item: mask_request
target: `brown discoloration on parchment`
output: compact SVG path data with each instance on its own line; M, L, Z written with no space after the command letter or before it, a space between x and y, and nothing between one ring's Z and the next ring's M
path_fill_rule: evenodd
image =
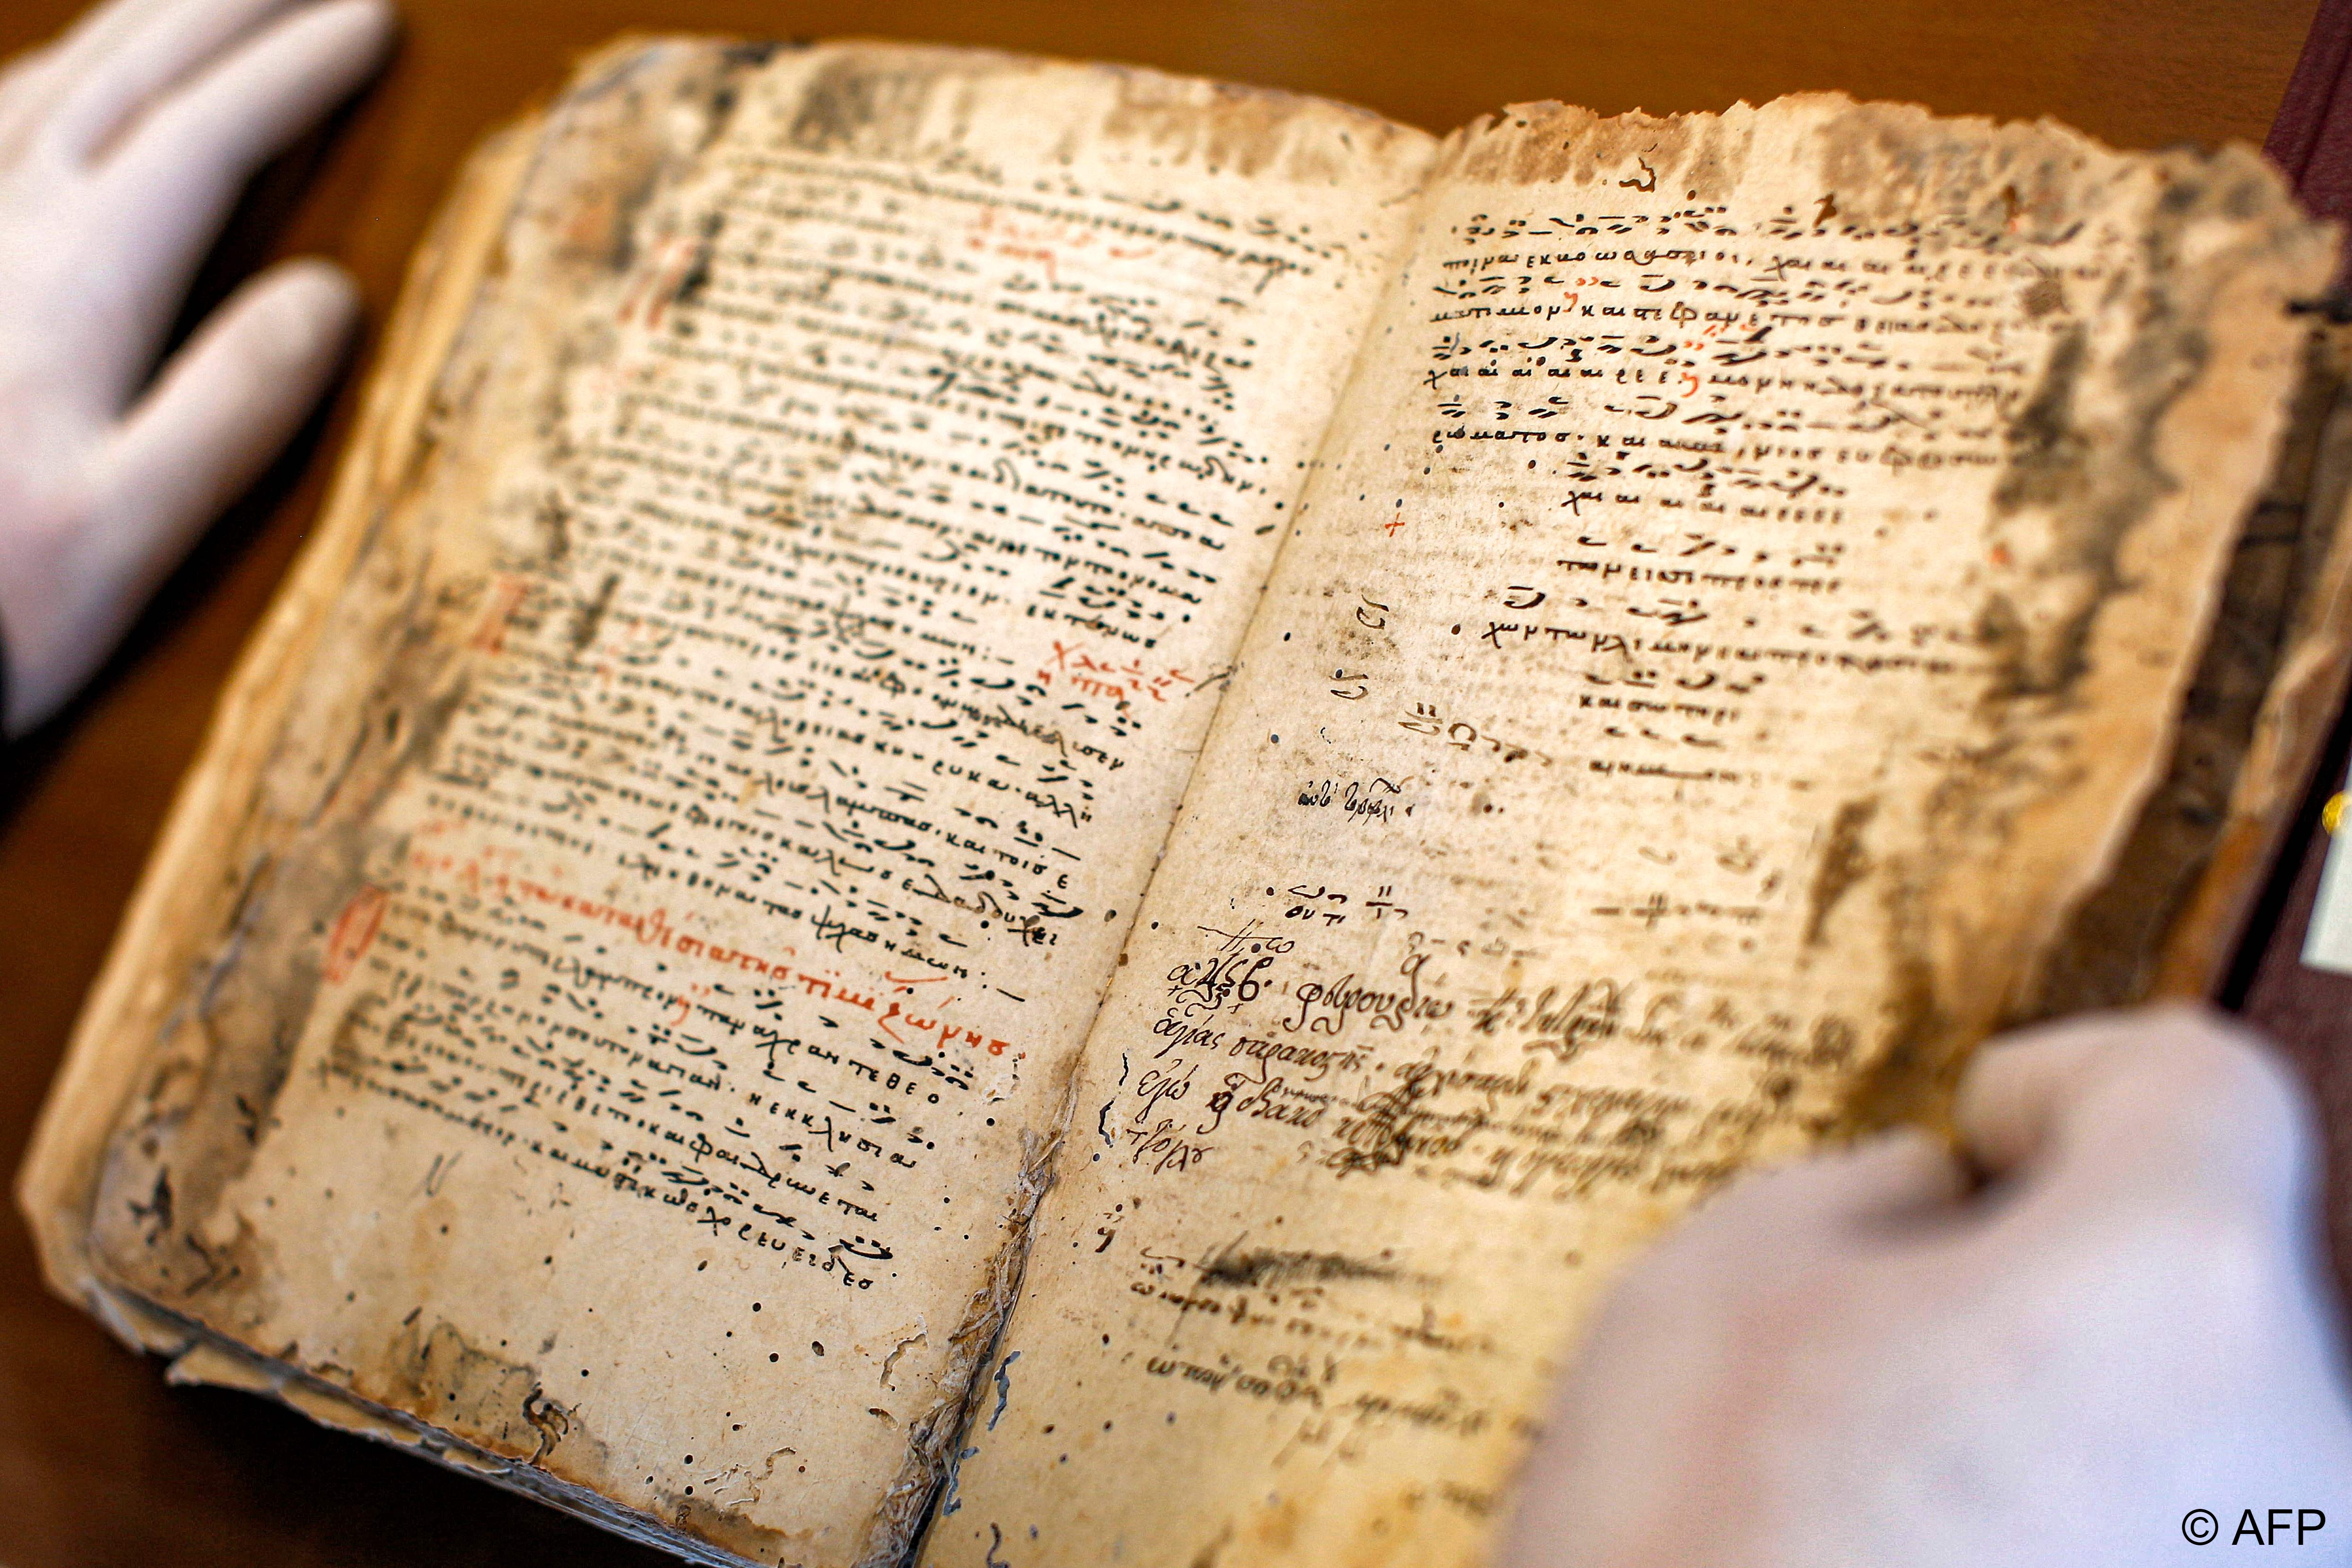
M1119 101L1101 122L1101 136L1138 142L1171 163L1251 175L1276 169L1302 183L1344 184L1360 159L1382 157L1419 135L1368 111L1355 111L1344 131L1334 135L1326 103L1266 89L1188 81L1131 68L1118 68Z
M1941 1119L1965 1058L1948 1043L1964 1033L1969 1024L1949 1015L1939 1001L1934 970L1900 937L1889 943L1899 950L1876 1053L1844 1090L1837 1116L1822 1129L1826 1136L1853 1135ZM1889 889L1889 926L1909 937L1920 935L1914 920L1920 899L1916 890L1898 885Z
M409 494L433 442L428 431L433 368L462 328L528 148L519 134L487 144L415 263L402 310L385 337L385 363L416 367L406 378L384 378L373 390L325 521L244 658L214 721L203 760L188 778L79 1030L19 1183L20 1200L34 1221L51 1285L72 1297L93 1297L101 1288L89 1277L86 1231L110 1123L135 1084L164 1073L153 1044L185 1005L187 979L210 968L222 932L234 931L267 851L253 796L276 759L284 719L299 700L297 677L320 638L352 562L373 536L385 502Z
M2233 829L2254 835L2249 847L2257 860L2294 788L2259 785L2261 798L2232 810L2244 769L2282 671L2309 647L2336 584L2327 564L2342 531L2342 480L2323 465L2323 431L2344 387L2340 330L2314 329L2295 413L2269 483L2239 539L2224 596L2186 699L2165 779L2149 796L2108 880L2080 907L2049 960L2027 1018L2142 1000L2154 994L2189 906L2208 879ZM2206 988L2217 979L2227 944L2200 934ZM2234 865L2225 879L2234 889L2252 886L2251 866ZM2307 724L2288 768L2315 742L2319 726Z
M239 1316L256 1310L236 1298L263 1287L262 1270L231 1267L205 1231L223 1193L245 1173L273 1111L320 984L323 936L377 866L400 858L405 843L376 825L382 805L402 782L432 764L444 724L465 695L467 632L482 613L480 583L456 565L481 545L446 535L441 519L466 513L483 463L483 433L462 426L502 373L492 368L562 303L563 292L540 279L537 292L492 328L485 308L438 377L441 390L416 445L440 454L439 465L407 464L398 494L372 510L369 542L330 631L339 648L327 682L300 692L241 837L249 847L233 919L166 1026L146 1090L117 1132L95 1194L90 1237L119 1278L166 1302ZM648 100L715 91L707 62L656 49L595 68L558 116L580 146L624 145L628 155L566 165L543 157L517 196L526 210L595 210L616 190L631 211L658 172L683 168L673 147L621 134L646 116ZM166 1235L145 1224L140 1202L168 1170L181 1226ZM610 245L554 247L558 270L601 271Z
M1453 134L1441 159L1440 177L1532 185L1554 183L1574 187L1576 199L1594 211L1607 211L1613 193L1628 184L1706 205L1722 201L1734 187L1748 160L1751 111L1744 104L1722 114L1650 115L1637 111L1610 118L1556 101L1513 106Z
M292 1064L294 1046L320 984L322 931L364 884L368 864L398 848L367 826L370 809L394 780L426 757L458 692L432 690L447 660L435 638L409 636L386 667L398 673L395 688L362 710L357 736L321 808L327 822L297 835L257 868L238 903L236 919L220 952L195 984L166 1039L139 1116L118 1133L96 1194L91 1237L117 1276L170 1303L255 1289L268 1270L246 1266L199 1232L225 1190L247 1168ZM168 1184L182 1225L159 1228L147 1223L153 1205L141 1197Z
M1864 837L1880 804L1875 797L1865 796L1848 801L1840 806L1819 859L1809 897L1805 940L1808 945L1819 945L1829 920L1843 896L1868 875L1873 867L1864 846Z
M1821 175L1825 194L1835 196L1834 224L1876 227L1905 222L1920 224L1933 244L2058 241L2098 198L2098 184L2133 175L2095 142L2055 122L1998 122L1972 116L1942 120L1914 105L1853 102L1824 97L1817 101L1842 105L1822 123ZM2047 294L2025 304L2030 315L2047 313Z
M472 1345L456 1326L442 1321L426 1327L421 1309L388 1348L373 1378L356 1380L353 1391L377 1403L411 1413L433 1426L466 1434L469 1441L494 1453L544 1468L574 1432L573 1415L548 1393L536 1368Z
M176 1384L205 1384L276 1397L314 1421L352 1436L396 1447L698 1563L786 1563L789 1539L749 1523L734 1511L694 1498L664 1498L657 1518L617 1506L571 1471L583 1472L610 1486L610 1456L591 1436L576 1428L563 1430L543 1465L519 1463L483 1446L457 1440L409 1409L371 1398L336 1378L349 1378L348 1368L309 1372L137 1303L149 1348L174 1359L167 1375ZM455 1386L488 1387L490 1406L521 1417L521 1426L541 1436L552 1415L528 1368L482 1357L458 1342L450 1359L467 1373ZM393 1356L428 1385L439 1376L425 1344L403 1342L405 1354ZM514 1405L517 1375L532 1384Z
M596 169L550 167L523 129L486 148L421 257L384 354L398 374L379 383L320 537L244 665L84 1026L85 1037L136 1046L141 1009L156 1019L126 1116L101 1162L73 1172L60 1118L111 1110L99 1078L51 1103L52 1140L26 1167L27 1206L87 1204L87 1247L59 1236L47 1253L53 1276L91 1261L109 1277L102 1300L138 1302L122 1286L229 1334L263 1331L283 1303L267 1247L219 1198L247 1169L272 1113L320 976L321 935L376 865L404 847L371 825L378 803L432 757L446 717L464 697L466 631L482 613L477 587L449 574L424 525L450 505L451 463L483 435L464 426L498 377L499 334L484 322L511 263L499 233L518 198L572 215L553 253L558 265L593 271L629 265L633 217L678 164L676 147L622 135L660 100L727 110L727 72L758 64L756 52L725 61L660 47L620 51L584 68L583 88L566 103L575 146L624 153ZM417 1443L397 1416L463 1440L424 1445L434 1457L646 1539L665 1530L594 1495L621 1485L603 1445L579 1426L530 1367L468 1343L454 1324L418 1328L325 1383L263 1356L264 1378L295 1405L357 1430ZM680 1498L674 1511L730 1553L781 1561L770 1534L719 1506ZM217 919L190 912L191 865L216 858L234 872L211 883ZM340 657L300 685L304 647L334 639ZM529 340L535 329L509 302L496 328ZM161 916L170 935L135 942L131 934ZM131 994L121 990L132 962L153 967ZM177 963L192 976L175 994L158 985ZM672 1545L702 1561L727 1559L672 1536ZM109 1070L121 1074L136 1058L120 1051ZM504 1471L485 1454L520 1461ZM562 549L557 529L539 547Z
M1276 90L1199 80L1134 67L1096 65L1080 68L1110 86L1109 102L1097 120L1066 127L1066 139L1097 152L1120 150L1161 166L1248 178L1270 174L1302 183L1343 184L1364 160L1378 160L1421 135L1365 110L1342 110L1349 123L1335 134L1335 105ZM863 43L839 46L804 92L788 128L792 144L811 153L845 153L883 159L914 156L929 139L944 137L971 112L975 79L991 75L1016 79L1073 68L1026 58L972 50Z
M2333 404L2317 421L2294 562L2289 572L2298 587L2280 651L2198 883L2180 902L2166 931L2160 962L2147 987L2151 994L2167 997L2212 997L2224 984L2266 877L2340 708L2352 662L2352 401L2342 396L2352 345L2341 329L2329 329L2316 340L2307 389L2336 388ZM2283 463L2280 474L2292 477L2297 467Z
M875 158L902 158L913 152L929 103L951 57L911 50L851 52L827 61L803 91L787 132L793 146L811 153L845 152Z
M348 1388L325 1385L363 1409L412 1417L416 1425L404 1440L439 1444L439 1434L463 1434L463 1446L435 1456L478 1473L490 1469L489 1455L516 1463L497 1472L502 1479L533 1476L545 1488L607 1494L624 1483L612 1449L582 1424L576 1413L550 1393L539 1367L470 1342L454 1324L429 1320L421 1308L387 1346L372 1373L353 1379ZM790 1533L754 1522L740 1509L682 1489L665 1489L644 1511L674 1531L742 1560L761 1563L785 1562ZM310 1386L309 1380L295 1379L293 1386Z
M1999 846L2026 832L2032 818L2066 811L2105 847L2053 901L2000 941L1976 941L1916 973L1941 1026L1895 1030L1896 1068L1874 1071L1846 1101L1849 1126L1934 1116L1969 1047L1990 1028L2069 1009L2146 999L2223 823L2302 589L2288 563L2313 549L2296 521L2256 510L2199 540L2194 557L2147 543L2150 531L2176 527L2192 480L2211 488L2220 462L2251 463L2245 442L2217 451L2245 415L2225 405L2239 377L2283 374L2303 351L2284 306L2314 279L2311 226L2275 201L2273 175L2242 149L2163 155L2140 237L2139 294L2123 310L2130 329L2103 342L2070 327L2051 353L2039 388L2011 424L2009 463L1991 496L1991 545L2030 562L1987 595L1978 625L1997 672L1983 706L1987 731L1970 766L1956 772L1933 803L1931 850L1906 870L1924 897L1952 910L1972 897L1987 907L1962 919L1979 932L1999 926L1996 887L1964 894L1971 845ZM2179 691L2156 742L2137 780L2114 768L2131 724L2119 708L2168 667ZM2284 276L2244 309L2266 313L2270 341L2231 364L2216 364L2215 325L2264 265ZM2309 441L2289 429L2267 489L2308 487ZM2226 232L2240 224L2235 248L2219 260L2187 237ZM2031 190L2061 189L2078 169L2052 157ZM2298 417L2309 426L2328 395L2305 380ZM2185 626L2130 606L2171 597ZM2181 433L2189 416L2218 431L2200 450ZM2314 520L2322 542L2336 531L2333 515ZM2258 412L2284 426L2287 410L2271 403ZM2116 616L2137 622L2127 633L2106 624ZM1914 954L1889 928L1902 963Z

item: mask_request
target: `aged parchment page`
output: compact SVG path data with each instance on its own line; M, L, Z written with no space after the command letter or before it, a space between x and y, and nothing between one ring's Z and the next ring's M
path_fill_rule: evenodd
M1026 1282L924 1557L932 1565L1442 1565L1479 1560L1574 1325L1615 1262L1736 1166L1922 1105L1958 1053L2032 997L2041 955L2107 868L2169 755L2172 718L2285 416L2305 331L2286 307L2325 285L2331 247L2249 151L2120 157L2055 126L1995 126L1819 96L1667 121L1528 107L1449 142L1402 271L1341 408L1087 1057Z
M143 1006L161 1022L88 1201L95 1281L204 1331L183 1374L272 1384L298 1402L343 1395L440 1432L433 1452L704 1552L808 1565L895 1562L924 1515L974 1372L1011 1298L1072 1060L1105 987L1318 439L1402 246L1434 140L1338 106L1134 72L878 45L787 50L670 41L610 54L551 112L419 437L354 529L363 535L243 817L172 879L236 889L215 923L131 955L90 1049Z

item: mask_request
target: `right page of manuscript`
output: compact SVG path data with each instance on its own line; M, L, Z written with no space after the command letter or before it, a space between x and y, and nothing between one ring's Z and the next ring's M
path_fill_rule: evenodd
M1456 136L1337 419L1078 1077L1072 1121L1017 1307L929 1540L930 1564L1442 1564L1478 1562L1578 1323L1627 1253L1737 1168L1927 1105L1950 1064L2022 994L2069 910L2100 882L2158 775L2240 525L2276 445L2304 332L2286 307L2326 284L2331 247L2249 151L2120 155L2059 127L1948 121L1819 95L1671 121L1527 107Z

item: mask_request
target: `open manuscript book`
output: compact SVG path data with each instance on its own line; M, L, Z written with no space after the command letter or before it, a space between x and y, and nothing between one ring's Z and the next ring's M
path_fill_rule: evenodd
M2308 312L2335 250L2249 151L2118 155L2074 133L1814 96L1669 120L1523 106L1441 140L1343 106L1129 70L877 44L783 49L664 39L617 46L474 162L416 268L325 521L233 684L85 1017L22 1184L55 1284L190 1379L250 1387L707 1561L809 1564L1463 1564L1481 1559L1579 1319L1625 1256L1738 1166L1935 1107L1961 1053L2007 1020L2212 984L2332 708L2347 639L2339 349Z

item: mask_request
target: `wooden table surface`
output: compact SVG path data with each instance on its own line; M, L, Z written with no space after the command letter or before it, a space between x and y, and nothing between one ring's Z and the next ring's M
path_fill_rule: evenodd
M2059 118L2125 146L2263 137L2293 67L2315 0L1644 0L1633 5L1589 0L1454 0L1442 6L1395 0L403 0L408 32L395 67L333 130L260 182L198 291L201 300L277 253L324 252L354 269L380 321L432 206L471 142L561 79L570 58L621 29L676 28L771 37L890 36L1136 62L1349 100L1434 130L1512 101L1559 97L1605 111L1708 110L1805 89L1920 100L1941 111ZM12 1568L200 1568L201 1564L651 1563L664 1559L520 1500L234 1393L179 1390L40 1288L25 1228L12 1208L0 1216L0 1563ZM173 582L94 691L49 729L0 757L0 1171L13 1171L79 1005L226 673L316 511L325 469L349 418L350 391ZM0 6L0 57L46 37L79 9L76 0L8 0Z

